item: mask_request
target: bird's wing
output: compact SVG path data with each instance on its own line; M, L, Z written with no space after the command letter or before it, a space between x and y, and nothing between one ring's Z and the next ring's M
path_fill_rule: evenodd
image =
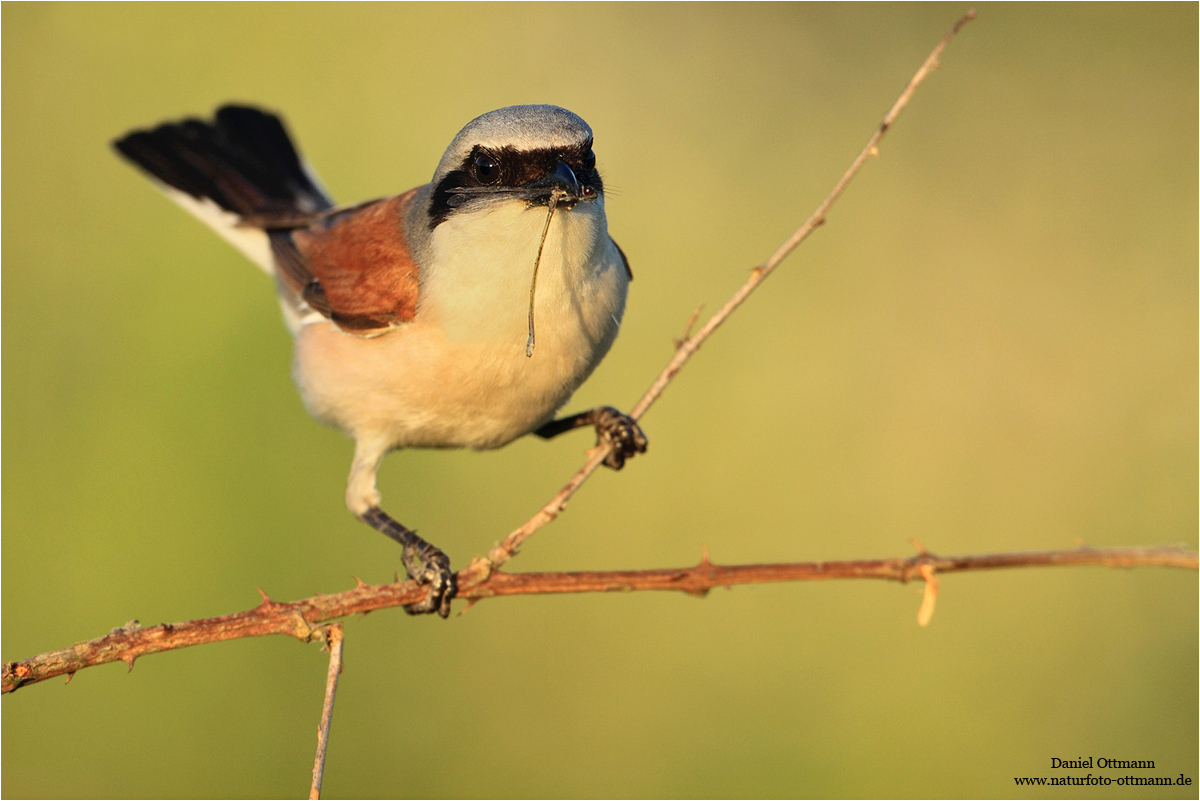
M268 231L282 291L332 322L345 332L363 336L374 336L413 319L416 313L419 285L419 270L404 233L405 219L416 189L400 195L332 212L304 227Z

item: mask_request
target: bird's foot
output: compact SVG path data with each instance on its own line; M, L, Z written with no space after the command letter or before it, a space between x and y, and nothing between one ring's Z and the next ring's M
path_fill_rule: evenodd
M602 406L591 411L592 421L597 434L597 445L608 444L612 447L604 461L605 465L616 470L621 469L627 459L637 454L646 452L648 440L641 428L633 418L612 407Z
M451 571L449 558L444 552L420 538L414 532L412 536L414 543L405 545L402 559L409 577L421 584L429 585L429 594L424 601L404 606L405 611L412 615L426 614L435 612L444 619L450 614L451 602L457 591L455 574Z
M444 618L449 616L452 601L457 591L455 575L451 570L449 558L444 552L392 518L381 509L373 507L360 516L362 520L403 546L402 561L410 579L429 586L429 594L425 600L404 606L405 611L412 615L435 613Z

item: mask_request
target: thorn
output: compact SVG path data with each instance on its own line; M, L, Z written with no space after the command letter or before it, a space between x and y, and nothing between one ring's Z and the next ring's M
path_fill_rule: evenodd
M682 338L672 340L676 351L691 339L691 334L694 326L699 316L705 305L702 301L692 313L685 328Z
M480 599L476 598L472 598L467 600L466 606L461 609L458 614L460 617L466 614L473 606L477 604Z
M394 582L392 583L400 583L400 579L397 571L394 574Z
M702 550L701 565L706 565L711 564L709 558L709 554L706 543L702 543Z
M939 579L933 565L925 564L920 567L921 575L925 581L925 588L922 603L917 616L917 623L923 627L927 626L933 615L937 599L939 584Z
M69 684L73 678L75 674L75 671L70 671L72 672L68 672L66 682L65 680L64 684Z
M1087 547L1085 541L1081 538L1075 538L1075 543L1076 547L1080 549L1084 549Z
M134 664L136 660L136 655L130 654L125 654L120 657L122 661L126 662L128 666L127 672L131 672L133 670Z
M270 598L261 588L256 586L255 589L259 592L262 599L262 605L270 605L274 603Z
M356 582L356 590L365 586L365 584L361 578L356 575L353 576Z
M923 556L928 556L929 552L925 548L916 538L910 538L910 542L919 553Z

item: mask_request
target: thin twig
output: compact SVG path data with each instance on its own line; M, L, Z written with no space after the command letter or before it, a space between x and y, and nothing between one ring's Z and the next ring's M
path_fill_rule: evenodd
M341 623L334 623L326 629L326 646L330 654L323 708L318 733L318 743L313 769L309 800L314 801L320 798L332 714L338 680L343 664L343 628Z
M806 221L780 246L764 264L752 270L750 277L696 334L680 341L672 358L629 414L639 420L661 395L667 386L704 342L747 298L801 242L826 221L826 215L867 160L878 153L878 144L908 103L918 87L939 64L939 57L955 34L977 15L971 10L957 21L941 40L914 75L856 158L829 194ZM570 498L600 465L608 454L611 445L602 444L590 452L584 466L532 518L511 533L484 557L476 558L468 567L459 586L484 579L489 572L508 561L527 538L561 514Z
M557 573L511 573L495 570L487 579L462 590L457 597L467 600L517 595L649 590L672 590L702 596L714 587L763 583L862 578L908 581L922 577L923 566L938 574L986 569L1046 566L1171 567L1197 570L1198 555L1180 546L1081 548L1067 550L942 557L924 551L910 558L725 566L714 564L705 557L694 567L642 570ZM97 639L3 665L0 692L9 693L23 686L100 664L123 661L131 667L139 656L210 642L281 633L307 641L325 636L319 624L350 615L416 603L425 599L429 587L408 581L382 585L362 584L341 593L320 595L286 604L266 599L253 609L220 617L140 628L125 626Z
M705 303L701 302L692 313L685 327L684 332L681 338L673 340L674 347L678 349L682 344L690 339L696 322L704 307Z

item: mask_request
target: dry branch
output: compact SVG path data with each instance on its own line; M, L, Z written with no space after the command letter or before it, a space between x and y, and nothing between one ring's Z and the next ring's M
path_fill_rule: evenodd
M309 799L313 801L320 798L321 789L333 709L338 681L342 668L343 660L344 638L342 623L335 623L327 628L325 633L326 647L331 655L327 675L326 690L318 732L318 741L312 776Z
M1092 564L1116 566L1153 565L1196 568L1196 554L1177 548L1082 549L1072 551L943 558L924 553L910 559L734 566L722 567L705 560L693 568L575 573L505 573L498 570L527 538L563 511L568 500L607 456L607 446L594 448L584 466L527 522L509 535L484 558L478 558L458 574L459 597L471 601L503 595L664 589L703 594L713 587L737 584L841 578L880 578L903 581L920 576L928 588L919 617L923 624L933 612L938 573L975 569L1040 565ZM360 583L354 590L280 604L264 596L261 605L241 613L140 629L135 621L100 638L3 666L2 692L7 693L26 685L95 665L120 660L132 667L138 656L208 642L271 634L286 634L306 641L328 636L321 623L353 614L422 601L428 590L411 582L371 586ZM923 63L841 179L814 212L693 336L690 332L701 309L694 313L670 361L630 413L640 419L701 345L805 238L825 222L827 213L869 157L927 75L938 66L938 59L950 40L975 15L973 11L960 18Z
M672 590L702 596L714 587L764 583L861 578L907 581L922 578L922 570L932 575L972 570L1040 566L1071 566L1092 565L1114 567L1157 566L1197 570L1197 554L1178 546L1099 548L942 557L924 551L910 558L721 566L704 558L694 567L643 570L542 573L511 573L495 570L486 580L463 590L458 596L472 601L501 596L651 590ZM286 634L307 642L328 636L320 625L336 618L419 602L428 592L427 587L409 581L380 585L359 585L341 593L320 595L286 604L266 598L251 610L219 617L145 627L128 624L102 637L3 666L0 693L11 693L17 688L96 665L124 660L131 668L139 656L205 643L272 634Z

